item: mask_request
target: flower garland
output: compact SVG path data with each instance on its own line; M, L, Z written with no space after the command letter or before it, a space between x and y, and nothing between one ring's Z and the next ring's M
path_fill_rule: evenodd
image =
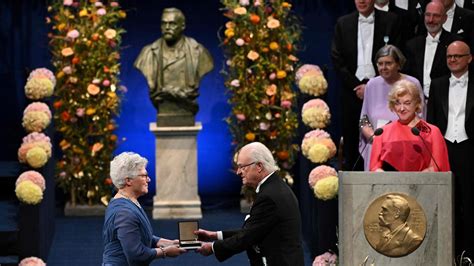
M52 24L52 31L49 35L52 54L52 62L56 69L55 74L57 84L53 106L55 110L54 115L56 130L61 134L60 145L63 154L57 165L59 186L69 193L72 206L77 203L90 205L101 202L107 203L110 196L110 183L106 181L109 173L109 164L113 152L117 144L117 137L113 132L117 126L113 118L118 114L121 96L121 92L126 90L118 83L121 35L126 31L118 26L119 21L126 17L126 13L122 11L117 1L77 0L65 0L63 1L54 1L50 7L51 17L46 19Z
M229 102L232 106L232 113L226 120L229 125L237 150L249 142L258 141L264 143L273 153L281 170L280 174L290 185L294 182L289 172L295 161L299 146L292 143L298 126L297 115L291 108L295 106L296 94L291 85L294 79L294 70L298 59L294 56L296 45L300 38L301 30L297 18L291 11L291 3L279 0L268 1L262 0L220 0L223 5L224 14L229 20L225 25L224 36L222 43L226 60L226 68L224 72L226 79L225 84L231 94Z

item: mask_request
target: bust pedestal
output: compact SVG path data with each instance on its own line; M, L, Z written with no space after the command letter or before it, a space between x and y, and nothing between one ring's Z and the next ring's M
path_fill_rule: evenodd
M155 135L156 193L153 199L153 219L198 219L202 218L201 203L198 193L197 178L197 134L203 128L200 122L195 123L194 126L174 126L158 127L155 122L151 123L149 129Z

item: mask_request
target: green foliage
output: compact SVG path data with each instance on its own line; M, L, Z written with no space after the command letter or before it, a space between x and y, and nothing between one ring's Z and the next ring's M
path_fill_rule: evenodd
M95 204L100 202L107 204L110 197L111 181L109 177L109 163L117 143L117 136L112 133L117 126L113 118L119 111L121 93L124 88L120 86L118 78L120 67L119 61L120 57L119 48L124 30L118 26L119 21L127 16L120 8L118 2L114 1L105 2L79 0L55 0L49 8L52 16L46 20L53 25L50 35L50 46L57 83L55 93L54 110L55 127L60 134L60 147L63 154L57 166L58 178L58 183L71 197L71 204Z

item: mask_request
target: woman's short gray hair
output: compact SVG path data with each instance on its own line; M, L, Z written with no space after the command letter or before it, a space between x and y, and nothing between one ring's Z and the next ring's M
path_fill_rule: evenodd
M123 152L115 157L110 164L110 176L114 185L120 189L124 187L126 178L134 178L139 175L142 168L146 168L148 161L146 158L142 157L138 154L133 152Z
M253 142L243 146L247 148L249 151L249 155L253 162L260 162L265 170L271 172L279 170L279 169L271 152L265 145L259 142Z
M378 50L375 56L375 60L378 61L379 58L387 56L391 56L398 65L399 65L400 69L402 69L406 62L406 58L403 54L400 49L393 45L388 44L384 46Z

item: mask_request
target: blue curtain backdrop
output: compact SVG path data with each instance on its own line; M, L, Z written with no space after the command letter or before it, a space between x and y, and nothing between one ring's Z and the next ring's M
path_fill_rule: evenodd
M155 170L154 137L149 131L149 123L156 120L156 112L148 98L148 90L145 80L139 72L133 68L133 62L143 46L160 37L160 18L163 8L173 6L181 9L187 17L187 26L185 34L192 37L209 49L215 61L215 69L202 80L200 89L198 121L202 122L203 129L198 136L199 193L204 198L214 196L236 197L240 190L240 179L231 172L231 160L233 153L230 134L224 119L230 112L223 78L219 72L222 68L224 60L217 36L219 30L226 21L219 10L221 6L218 0L174 0L147 1L143 0L119 1L127 11L127 19L122 23L127 32L124 36L120 78L128 90L123 102L121 114L117 119L119 127L117 132L120 138L126 139L118 148L116 153L129 150L137 152L147 157L150 162L148 170L153 179L149 193L150 197L155 193L154 174ZM23 87L29 72L38 67L50 67L47 40L48 27L44 22L47 4L47 0L1 0L0 5L0 97L1 126L0 135L1 146L0 160L16 160L16 152L25 133L21 127L21 118L23 110L27 103L24 97ZM339 83L333 71L329 52L335 22L338 17L354 10L353 0L324 1L320 0L297 0L292 2L297 14L301 16L304 28L303 37L303 50L297 55L303 63L318 64L324 69L329 85L328 94L324 97L331 109L332 123L328 130L337 144L339 139ZM299 198L304 230L303 235L310 244L313 255L317 255L329 249L335 250L337 217L337 201L322 202L315 199L307 184L307 176L315 165L301 156L293 169L296 181L294 188ZM303 135L311 129L300 125L299 135L295 142L300 144ZM308 97L300 96L298 112Z

